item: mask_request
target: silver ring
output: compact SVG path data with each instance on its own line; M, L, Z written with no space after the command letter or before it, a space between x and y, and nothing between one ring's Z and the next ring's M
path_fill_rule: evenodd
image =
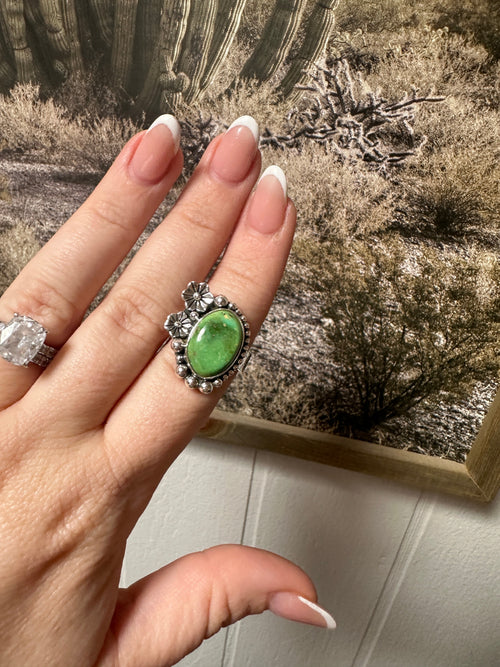
M15 313L9 323L0 322L0 357L15 365L27 367L30 362L45 368L50 362L58 351L54 348L44 344L48 332L42 325L35 320L27 316Z
M203 393L208 394L221 385L228 378L245 367L249 359L250 327L246 318L236 305L222 295L214 296L210 291L208 283L204 282L199 283L192 281L182 293L186 308L179 312L170 314L164 324L172 339L172 347L176 355L177 363L177 374L184 379L187 386L198 389Z

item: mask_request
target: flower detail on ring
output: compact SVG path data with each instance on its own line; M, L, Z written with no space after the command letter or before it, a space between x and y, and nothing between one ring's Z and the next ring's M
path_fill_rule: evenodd
M164 327L170 334L172 338L185 338L188 336L193 324L189 316L185 311L181 311L181 312L170 314L165 322Z
M188 284L186 289L181 293L188 309L195 310L202 313L206 312L209 307L213 304L214 298L210 291L207 282L198 283L193 281Z

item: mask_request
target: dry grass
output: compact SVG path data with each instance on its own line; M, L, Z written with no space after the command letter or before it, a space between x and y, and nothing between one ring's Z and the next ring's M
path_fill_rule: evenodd
M0 201L11 202L10 183L8 177L0 172Z
M0 296L15 278L21 270L36 253L40 249L40 245L35 236L32 228L21 221L15 221L12 228L0 233Z
M500 55L500 6L496 0L463 0L459 3L454 0L415 0L411 3L398 0L350 0L346 2L341 2L336 14L337 18L337 26L340 31L352 33L358 31L373 35L383 33L398 33L402 27L422 29L427 26L433 29L445 29L449 32L464 36L483 46L493 58L498 59Z
M294 199L298 212L298 227L296 240L308 239L320 244L331 239L340 244L381 231L389 225L393 217L392 207L393 201L389 182L379 173L362 167L363 165L346 168L333 159L323 148L315 144L308 144L301 153L290 151L277 154L269 149L263 153L264 167L276 160L286 172L290 183L290 196Z
M55 103L53 99L41 100L39 86L27 84L16 86L8 96L0 96L0 140L4 153L20 154L33 157L40 161L82 170L103 172L111 163L127 139L139 129L132 121L115 117L95 118L73 115L64 107Z
M464 97L477 95L477 89L484 83L486 69L491 65L489 55L483 46L474 43L464 36L454 35L443 29L432 30L427 26L422 30L405 30L402 42L392 43L388 37L385 47L381 49L382 44L377 45L380 54L378 62L371 71L370 83L374 86L374 81L385 81L389 98L394 97L403 88L413 85L422 91L435 90L442 94Z
M500 229L500 114L498 110L484 109L479 113L474 109L474 103L450 97L439 109L423 113L417 122L418 128L428 136L428 141L421 159L408 166L401 178L406 220L416 228L426 228L428 234L461 234L473 232L494 232Z

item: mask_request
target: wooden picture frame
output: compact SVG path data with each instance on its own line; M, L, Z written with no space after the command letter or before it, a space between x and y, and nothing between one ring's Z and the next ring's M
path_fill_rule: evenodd
M499 390L482 424L475 441L464 464L436 457L396 449L376 444L226 412L216 409L199 435L227 443L248 446L386 478L426 489L432 489L487 502L492 501L500 487L500 392Z

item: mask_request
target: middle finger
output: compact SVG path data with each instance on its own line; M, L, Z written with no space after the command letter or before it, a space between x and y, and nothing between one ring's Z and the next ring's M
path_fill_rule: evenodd
M66 411L71 417L72 428L84 430L99 425L122 394L146 366L165 337L163 326L165 315L177 309L179 294L189 280L203 280L228 241L260 171L257 124L250 117L243 117L235 122L224 135L214 140L205 153L184 192L166 219L155 231L136 255L105 300L83 323L68 342L59 357L40 378L30 393L34 397L38 396L46 407L49 394L51 404L57 406L59 416Z

